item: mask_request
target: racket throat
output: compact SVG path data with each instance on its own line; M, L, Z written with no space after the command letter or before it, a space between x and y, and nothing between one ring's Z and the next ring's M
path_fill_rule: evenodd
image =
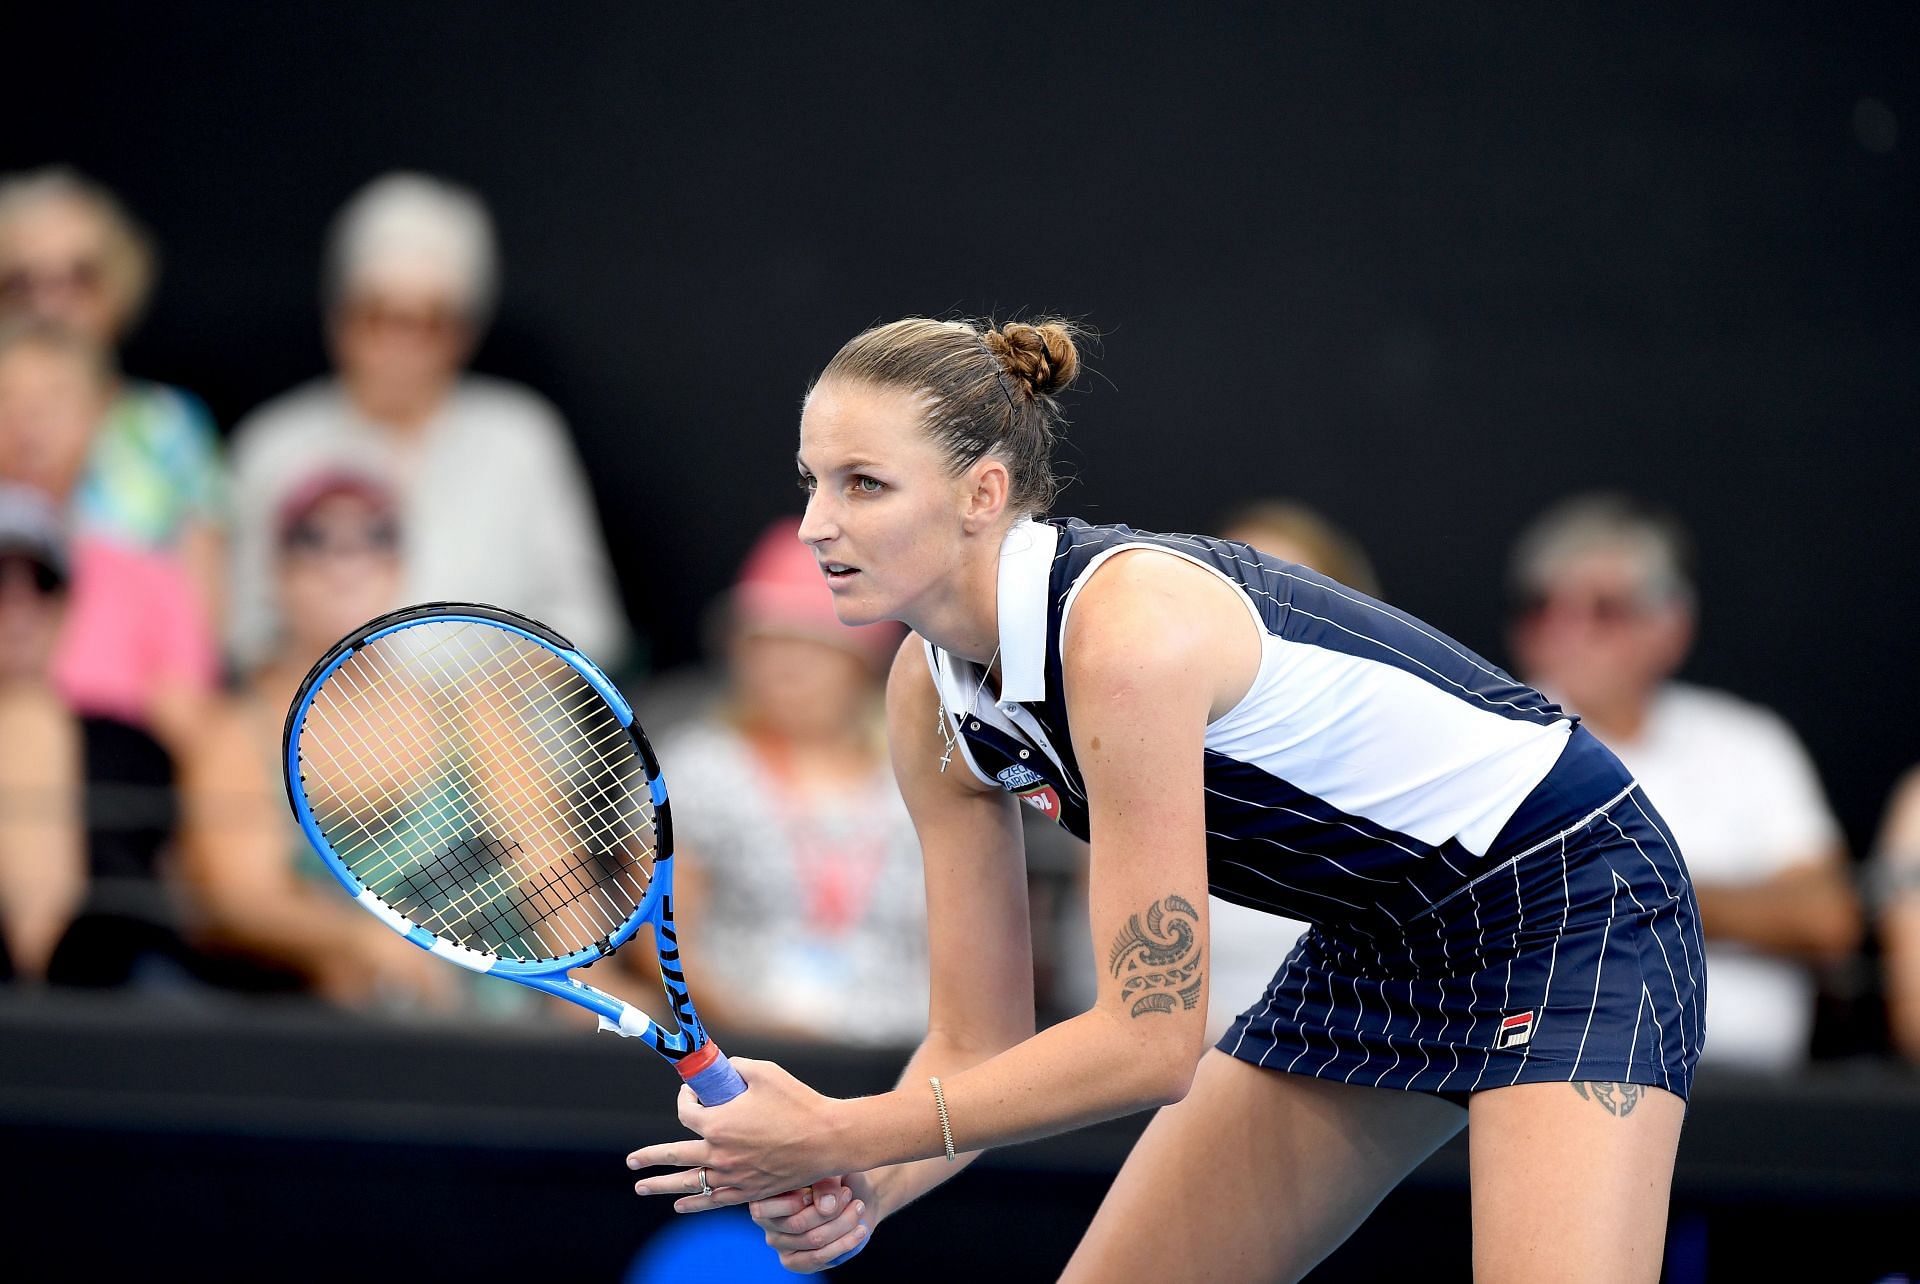
M645 1035L653 1026L653 1022L640 1010L630 1005L622 1004L617 1019L604 1013L599 1014L598 1031L616 1033L622 1037L639 1037Z

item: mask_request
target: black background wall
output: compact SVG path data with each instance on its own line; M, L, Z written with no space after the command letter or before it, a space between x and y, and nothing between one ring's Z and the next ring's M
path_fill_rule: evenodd
M391 166L423 167L474 184L495 206L508 261L504 307L478 365L543 388L574 422L635 615L666 665L693 655L696 605L720 587L761 521L795 505L789 460L797 399L809 375L858 327L909 312L1063 310L1106 332L1095 379L1078 399L1065 512L1159 528L1203 529L1224 505L1263 492L1309 496L1366 539L1397 602L1499 656L1503 550L1530 513L1576 487L1626 486L1681 509L1701 542L1706 615L1692 675L1777 705L1804 730L1857 843L1867 841L1888 784L1920 751L1911 559L1920 547L1916 423L1920 11L1910 4L1615 6L1237 6L1148 14L1030 0L1014 5L703 6L456 4L15 6L0 24L0 168L70 160L119 190L164 243L167 274L128 367L200 390L224 422L323 365L314 299L320 241L329 216L360 183Z

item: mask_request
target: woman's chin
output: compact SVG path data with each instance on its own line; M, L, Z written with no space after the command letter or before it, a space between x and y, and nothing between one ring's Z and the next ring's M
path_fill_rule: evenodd
M893 618L878 604L848 596L836 596L833 605L836 616L843 625L857 627L876 623Z

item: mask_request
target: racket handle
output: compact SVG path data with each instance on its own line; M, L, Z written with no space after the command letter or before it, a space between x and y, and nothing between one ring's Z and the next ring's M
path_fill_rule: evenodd
M747 1090L747 1085L717 1044L710 1041L675 1064L675 1068L694 1093L702 1105L712 1107L731 1100Z

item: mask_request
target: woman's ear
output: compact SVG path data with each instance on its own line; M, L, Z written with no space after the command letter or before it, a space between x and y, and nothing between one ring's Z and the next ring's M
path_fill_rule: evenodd
M1005 514L1010 499L1011 479L1004 461L989 455L976 462L965 474L967 489L963 496L962 522L970 535L994 528Z

